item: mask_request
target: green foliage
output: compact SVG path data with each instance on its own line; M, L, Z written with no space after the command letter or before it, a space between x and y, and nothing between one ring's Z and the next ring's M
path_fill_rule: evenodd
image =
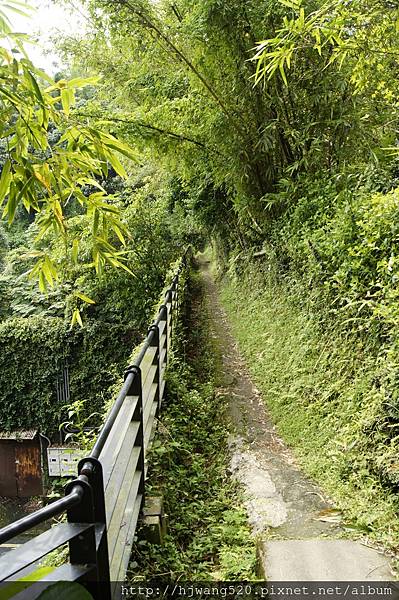
M383 1L356 1L346 4L336 0L327 3L309 2L298 0L279 0L280 4L289 9L283 19L282 26L275 32L276 36L259 43L254 58L257 63L255 83L259 83L264 76L270 80L278 71L286 86L288 83L286 71L291 69L303 59L316 54L323 59L325 68L331 68L336 71L346 71L349 81L354 87L355 94L366 91L376 99L392 102L397 84L396 79L388 68L394 64L399 52L397 35L399 26L398 21L397 6Z
M28 276L38 281L41 293L53 287L58 278L61 266L70 261L77 263L79 252L78 238L70 237L67 218L68 203L76 201L86 213L91 224L92 260L88 262L100 275L108 263L115 268L128 269L124 263L123 248L128 234L113 200L99 182L99 178L107 177L110 167L121 177L126 177L126 172L117 155L122 155L130 160L136 160L136 155L127 145L107 132L76 121L72 116L76 90L96 82L95 78L60 79L56 82L34 67L27 57L21 41L22 36L15 34L3 9L18 12L23 4L19 2L8 3L2 0L0 4L0 26L2 39L14 48L10 53L5 47L0 47L0 103L2 115L0 130L1 145L0 204L3 219L12 224L21 206L30 215L34 215L37 228L36 243L51 235L64 241L64 252L57 263L45 247L31 249L31 256L35 260Z
M62 411L67 411L67 421L65 421L59 425L60 431L66 432L64 439L65 442L75 444L83 451L89 452L95 440L95 430L91 428L94 418L100 416L100 413L94 412L90 413L86 406L87 402L80 400L76 400L68 405L60 407Z
M163 545L154 546L141 539L135 546L131 567L131 580L161 576L167 580L183 577L190 579L211 580L253 579L255 564L255 545L248 526L245 512L240 504L240 494L236 484L226 474L228 458L227 429L224 420L224 405L220 395L216 393L219 357L217 349L211 345L203 304L198 297L201 293L197 280L191 277L191 297L196 306L195 315L178 334L178 345L168 372L168 398L162 409L161 420L151 453L147 493L151 495L163 495L169 522L169 532Z
M62 282L45 295L25 274L32 262L26 247L15 248L4 254L4 269L0 276L0 306L2 341L2 383L4 405L8 408L2 412L1 426L6 429L38 427L44 432L55 433L61 422L68 419L67 410L56 404L56 382L62 364L66 362L69 366L71 388L71 403L84 406L82 419L94 412L103 412L104 403L109 401L113 385L123 371L127 358L146 330L171 264L181 255L185 240L181 224L185 218L170 205L167 178L154 174L148 166L144 173L137 173L134 179L123 187L123 202L119 203L126 226L133 233L127 246L126 263L134 276L129 276L121 269L107 268L100 279L84 265L86 255L90 257L91 241L87 215L77 215L69 219L71 235L78 235L83 262L64 270ZM71 316L79 308L84 319L84 328L70 328ZM48 242L45 238L42 244L50 244L52 255L57 256L63 252L63 240ZM29 248L38 227L33 222L25 231L25 240ZM98 414L87 423L94 426L102 420ZM20 411L21 405L27 409Z
M223 3L205 0L194 2L188 0L134 3L129 1L86 0L93 17L93 34L84 40L68 39L62 43L67 58L73 56L76 64L84 57L88 71L103 75L106 84L84 113L99 123L108 123L151 156L162 162L180 183L183 194L180 201L220 244L226 256L237 248L242 252L262 243L271 223L297 198L297 194L279 193L287 181L294 184L302 176L308 177L308 184L323 169L330 176L358 173L372 165L394 164L394 159L383 148L395 146L395 123L397 119L397 8L383 0L345 3L338 2L272 0Z
M87 400L90 412L101 411L108 388L114 381L117 369L122 369L124 360L130 348L121 346L120 339L128 340L128 331L120 326L93 322L82 330L72 332L63 319L38 317L8 319L0 324L0 337L2 349L0 378L2 393L2 406L0 426L4 430L37 428L48 434L55 434L58 430L60 422L65 420L67 409L56 400L56 384L65 363L69 365L70 372L71 400ZM109 340L114 340L112 346Z
M275 3L283 14L268 38L258 43L255 56L256 68L255 82L269 89L273 82L280 81L284 87L282 93L288 102L288 112L296 117L289 134L295 149L296 159L285 172L289 174L319 169L321 163L331 172L356 164L359 171L368 162L376 164L385 156L381 148L394 145L395 133L392 125L397 117L397 82L396 63L399 52L397 7L382 0L344 2L294 1L281 0Z
M224 197L229 216L234 225L230 229L229 236L244 243L247 229L252 227L259 235L265 214L257 202L267 192L271 192L279 159L274 159L280 143L286 144L286 139L275 123L277 109L260 88L254 88L251 79L256 67L249 61L250 51L263 28L265 17L273 12L268 1L257 3L230 2L227 8L224 3L183 1L172 4L168 2L146 3L94 1L86 3L92 9L94 28L92 37L64 40L63 47L67 58L74 56L77 65L85 56L85 63L92 72L103 74L104 87L84 113L99 123L107 122L147 153L166 164L169 171L182 181L185 191L195 188L193 196ZM204 223L217 230L219 220Z
M397 360L393 354L381 352L377 358L370 350L373 338L354 341L347 330L336 323L321 320L321 309L315 310L300 280L295 284L292 279L277 282L268 270L248 270L246 276L233 283L226 282L223 287L223 300L241 349L254 379L262 394L279 432L293 449L307 473L321 484L322 488L343 511L343 525L353 535L364 534L392 549L397 547L399 533L397 515L399 508L397 493L398 486L397 467L397 417L391 395L394 390L393 381L397 371Z
M6 430L15 429L20 427L26 429L38 427L44 432L53 426L54 422L58 422L60 407L56 405L55 398L56 383L60 367L58 363L63 362L67 358L66 335L62 320L54 318L48 319L34 317L28 320L22 319L10 319L0 325L0 336L2 351L0 358L1 363L0 374L2 394L1 428Z
M35 282L24 274L32 263L32 259L29 254L29 246L20 246L3 253L3 263L0 267L0 320L13 317L26 317L35 315L64 317L65 308L65 298L71 291L71 285L65 282L61 283L46 293L42 293ZM28 245L29 239L25 239Z
M365 184L356 189L340 189L336 182L323 179L315 179L310 186L305 179L303 189L297 188L297 200L291 211L275 223L271 231L272 246L275 252L275 269L282 275L284 270L288 278L300 278L312 293L314 299L324 316L328 314L350 332L362 336L377 348L383 343L392 341L396 338L397 310L396 284L398 273L396 257L398 201L398 190L394 189L386 193L369 191Z

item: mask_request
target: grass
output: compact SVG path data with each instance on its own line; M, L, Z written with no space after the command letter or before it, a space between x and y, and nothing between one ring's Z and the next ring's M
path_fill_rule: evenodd
M398 552L399 535L398 498L396 491L392 486L385 485L380 466L390 460L390 450L381 432L382 392L375 383L380 366L363 346L332 325L326 331L320 323L320 314L311 312L310 303L298 302L298 285L293 289L283 284L278 284L253 270L241 279L225 280L221 285L222 302L229 316L234 334L254 380L261 392L279 432L294 452L306 473L314 479L343 512L344 525L351 536L364 534L376 545L380 544L394 553Z
M225 405L217 391L221 375L219 350L209 334L209 324L198 274L192 273L187 302L190 307L191 317L186 316L184 325L177 334L178 341L169 371L167 400L164 404L156 440L152 448L147 494L154 496L163 495L165 508L169 518L169 532L163 545L154 545L140 538L140 530L135 546L129 573L130 581L154 578L196 580L255 580L255 541L250 532L243 507L238 486L227 474L229 460L227 444L228 432L225 421Z

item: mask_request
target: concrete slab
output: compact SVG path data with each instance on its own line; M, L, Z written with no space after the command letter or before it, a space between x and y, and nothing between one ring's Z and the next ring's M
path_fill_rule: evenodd
M287 521L287 509L286 504L282 496L277 489L268 471L261 466L253 452L246 450L243 438L239 437L231 437L229 441L229 446L232 453L230 465L230 470L232 474L243 486L244 490L245 504L251 529L255 535L262 533L269 527L278 527Z
M260 575L268 581L361 581L365 580L382 581L391 581L393 578L387 558L376 551L357 542L348 540L281 540L261 541L259 545Z

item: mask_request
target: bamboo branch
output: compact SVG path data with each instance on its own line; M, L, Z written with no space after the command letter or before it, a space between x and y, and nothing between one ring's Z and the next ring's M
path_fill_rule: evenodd
M95 114L86 114L75 112L75 116L81 117L98 119L103 121L124 123L151 130L163 135L168 136L180 141L185 141L193 144L207 151L210 151L222 155L219 151L214 148L209 148L205 143L190 137L167 130L158 127L150 124L124 118L120 117L104 117L103 115Z
M153 21L143 12L132 4L129 0L119 0L119 4L126 7L130 12L140 18L145 25L150 29L155 32L159 39L161 39L177 57L181 62L185 64L188 69L196 75L210 95L219 106L224 114L236 130L240 132L241 136L244 133L242 129L237 123L223 101L219 96L212 86L191 61Z

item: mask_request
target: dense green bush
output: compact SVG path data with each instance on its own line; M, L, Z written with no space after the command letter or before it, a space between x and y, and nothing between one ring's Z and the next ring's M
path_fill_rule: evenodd
M0 360L0 387L2 391L0 428L7 429L39 427L44 433L55 434L60 423L67 418L67 410L60 414L61 409L56 400L56 382L63 364L69 364L71 401L83 401L88 413L101 412L110 398L111 389L122 373L129 355L145 333L171 264L181 255L189 228L182 227L185 217L181 209L172 202L167 180L147 168L137 173L135 179L126 184L120 208L130 236L125 247L127 263L131 273L108 266L100 278L83 263L71 264L59 282L45 294L39 291L35 281L30 280L28 274L33 262L28 252L33 248L40 249L50 242L44 238L36 243L37 228L34 222L28 226L23 237L27 245L13 248L4 254L4 265L0 272L0 337L2 352ZM84 215L75 214L68 219L68 227L80 240L80 248L84 260L89 263L91 250L87 219ZM81 310L83 327L71 327L71 313L77 306ZM65 250L62 240L51 243L54 256L61 255ZM84 292L95 304L86 304L75 293Z
M320 177L311 182L306 179L298 182L296 189L297 197L283 217L271 225L268 239L264 245L264 253L256 258L258 271L264 272L266 281L281 285L290 302L304 315L308 316L322 341L327 331L332 346L339 344L337 351L352 356L352 365L345 373L345 381L356 380L356 404L347 412L329 397L325 400L323 410L330 420L338 409L362 424L350 433L356 441L357 456L367 456L367 471L377 477L381 484L397 490L399 483L399 468L397 460L399 441L397 431L399 420L399 293L398 289L399 273L398 243L399 239L399 189L384 192L373 190L372 182L341 186L338 181ZM249 262L240 262L234 266L236 274L252 272ZM336 397L345 404L347 383L341 388L337 383ZM364 461L356 458L351 463L353 471L360 472L364 467ZM317 386L316 375L311 375L308 384ZM340 360L331 349L330 361ZM318 393L312 390L310 398ZM298 392L297 401L302 401Z
M321 308L345 325L347 330L374 341L376 346L396 339L396 327L399 317L397 284L399 275L397 248L399 237L399 190L395 189L386 193L365 191L339 193L336 188L318 182L308 196L300 199L292 213L285 217L283 225L274 229L275 247L288 265L286 272L289 278L299 279L313 290L313 299L317 297ZM281 276L283 270L279 264L278 269Z
M38 428L44 433L52 435L58 430L59 423L66 418L67 409L57 402L56 389L57 381L65 364L69 366L71 401L84 399L90 412L101 410L109 388L123 368L123 363L137 336L131 330L115 325L92 321L87 323L84 329L71 330L62 319L36 316L25 319L21 318L10 319L0 324L0 342L2 349L0 357L0 385L2 397L2 409L0 419L0 428L8 430L18 428Z
M11 319L4 322L0 325L0 343L2 350L0 357L0 384L2 400L2 407L0 419L1 429L13 429L19 427L28 428L39 427L44 433L59 420L60 407L56 405L56 382L60 366L67 359L69 348L65 327L62 320L55 318L49 319L38 317L33 317L29 319Z

